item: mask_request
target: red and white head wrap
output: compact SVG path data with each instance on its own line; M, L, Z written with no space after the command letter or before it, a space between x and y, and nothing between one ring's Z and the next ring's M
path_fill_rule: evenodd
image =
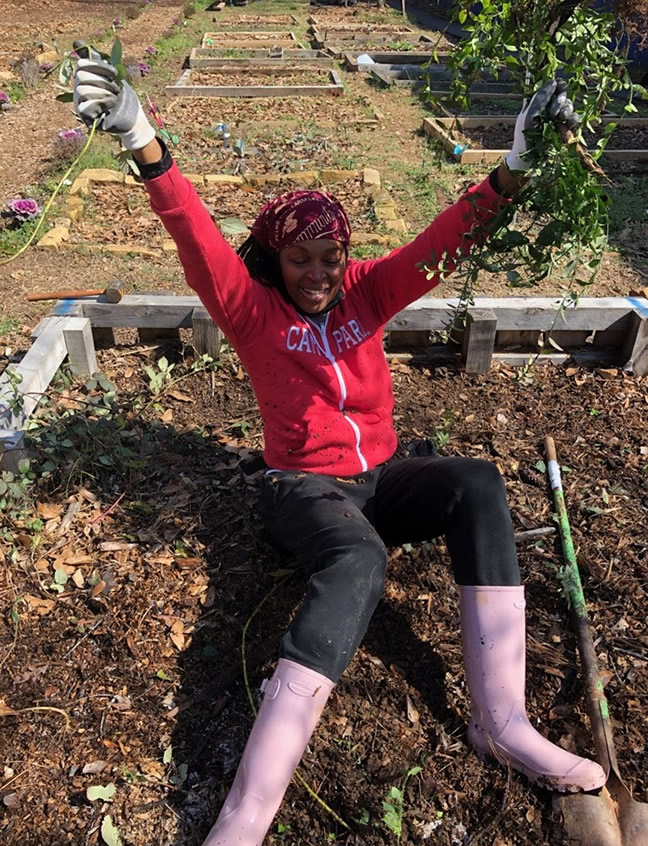
M251 228L251 234L262 247L273 249L278 252L299 242L322 239L329 239L337 241L348 247L351 233L349 221L345 211L337 199L326 192L314 191L295 191L277 197L265 205Z

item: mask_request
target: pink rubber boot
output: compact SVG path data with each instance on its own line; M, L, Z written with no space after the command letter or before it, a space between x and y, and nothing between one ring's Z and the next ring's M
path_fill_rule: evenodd
M232 786L217 820L204 842L204 846L261 846L328 698L334 683L324 676L287 659L280 659L274 674L264 687L264 697L249 737Z
M523 587L484 587L460 586L460 604L463 650L466 678L472 701L472 710L468 736L469 743L482 755L492 755L502 763L522 772L532 781L546 788L562 792L589 791L601 787L606 781L605 771L595 762L572 754L551 743L533 728L525 713L525 604Z

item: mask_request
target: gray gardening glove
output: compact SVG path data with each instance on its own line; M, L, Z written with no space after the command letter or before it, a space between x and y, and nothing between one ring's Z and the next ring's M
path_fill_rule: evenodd
M117 82L117 69L92 51L91 58L82 58L78 59L74 80L74 102L77 113L86 124L90 124L99 117L98 128L104 131L118 135L124 147L128 150L139 150L146 146L155 136L155 130L149 122L134 90L126 81Z
M570 129L576 129L579 123L578 115L574 111L574 107L572 101L568 99L566 94L567 84L565 80L554 78L548 82L533 95L529 102L521 111L516 120L513 145L509 153L505 157L506 164L511 171L527 171L531 165L524 159L524 154L529 150L525 132L533 126L537 118L545 111L550 118Z

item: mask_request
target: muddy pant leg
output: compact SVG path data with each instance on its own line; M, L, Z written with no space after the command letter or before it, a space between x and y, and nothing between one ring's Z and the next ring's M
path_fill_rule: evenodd
M472 458L447 457L443 458L413 458L395 462L384 467L377 482L375 501L375 523L380 535L388 545L427 540L444 535L447 543L456 582L462 585L489 586L513 586L521 584L511 520L503 481L495 465L489 462Z
M335 683L349 663L362 639L383 590L387 557L385 545L361 510L372 492L376 474L367 474L366 481L345 483L328 477L306 474L277 473L266 477L260 501L260 510L269 529L283 547L294 554L310 576L304 600L281 644L280 656L325 675Z

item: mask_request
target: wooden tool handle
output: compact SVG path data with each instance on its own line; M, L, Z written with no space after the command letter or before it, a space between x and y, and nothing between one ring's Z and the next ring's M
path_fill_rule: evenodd
M547 435L545 438L545 451L547 460L552 461L550 460L557 461L557 454L554 440L552 436Z
M27 296L27 301L35 301L55 299L73 299L91 296L98 296L104 293L104 289L87 289L83 290L70 290L33 293Z

